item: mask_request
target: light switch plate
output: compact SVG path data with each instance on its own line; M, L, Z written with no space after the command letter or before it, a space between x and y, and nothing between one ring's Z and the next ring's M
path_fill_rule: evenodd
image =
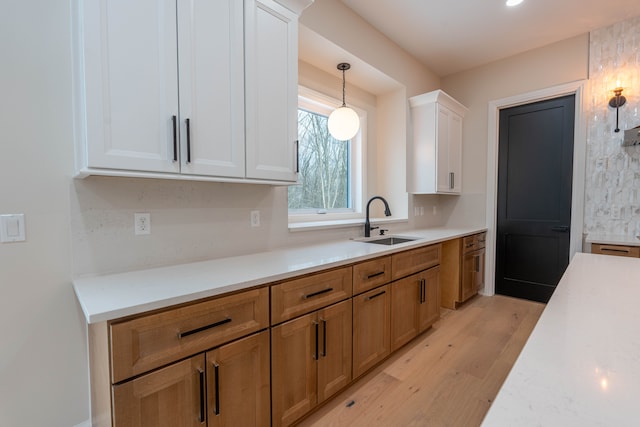
M25 221L24 214L5 214L0 216L0 242L5 243L18 242L25 241Z

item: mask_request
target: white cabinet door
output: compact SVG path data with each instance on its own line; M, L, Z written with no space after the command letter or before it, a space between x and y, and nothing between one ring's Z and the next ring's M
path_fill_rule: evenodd
M413 138L408 161L409 169L407 185L409 192L416 194L460 194L462 181L462 123L466 108L441 90L438 90L410 98Z
M174 147L173 117L178 115L177 59L176 54L176 13L175 0L87 0L82 2L83 22L82 27L83 37L85 108L86 133L85 162L89 167L141 171L178 172L179 165Z
M461 150L462 128L462 119L459 115L442 105L437 105L438 112L436 125L437 133L437 140L436 144L437 154L437 192L457 194L461 192Z
M203 175L233 177L244 177L244 94L243 11L242 2L237 0L178 0L178 41L180 112L180 153L181 173Z
M245 0L245 28L246 148L246 177L251 178L293 182L297 180L297 27L297 15L271 0Z

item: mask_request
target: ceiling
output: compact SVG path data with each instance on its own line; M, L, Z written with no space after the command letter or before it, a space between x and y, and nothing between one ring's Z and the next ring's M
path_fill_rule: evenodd
M640 0L526 0L517 7L507 7L504 0L339 0L441 77L472 68L616 23L640 15Z

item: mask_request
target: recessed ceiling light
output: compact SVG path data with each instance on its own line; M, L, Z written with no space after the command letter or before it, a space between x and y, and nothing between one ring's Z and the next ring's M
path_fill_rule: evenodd
M507 0L506 3L506 5L512 7L518 5L524 1L522 0Z

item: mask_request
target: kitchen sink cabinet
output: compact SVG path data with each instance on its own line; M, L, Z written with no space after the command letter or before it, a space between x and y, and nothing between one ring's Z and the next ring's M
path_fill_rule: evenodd
M438 90L410 98L411 113L413 136L412 145L410 149L412 162L408 176L408 189L410 193L421 194L460 194L462 179L462 130L463 118L467 110L464 106L441 90Z
M347 385L351 380L352 328L352 303L350 299L286 322L271 328L272 340L272 426L289 426L316 406Z
M439 283L440 266L436 266L421 272L396 281L391 284L391 351L395 351L435 323L438 319L440 314Z
M390 354L390 285L384 285L353 297L353 377L357 378L384 359Z
M485 250L486 231L462 238L450 240L443 243L442 274L441 281L441 301L442 307L453 309L478 293L484 287L485 265Z

